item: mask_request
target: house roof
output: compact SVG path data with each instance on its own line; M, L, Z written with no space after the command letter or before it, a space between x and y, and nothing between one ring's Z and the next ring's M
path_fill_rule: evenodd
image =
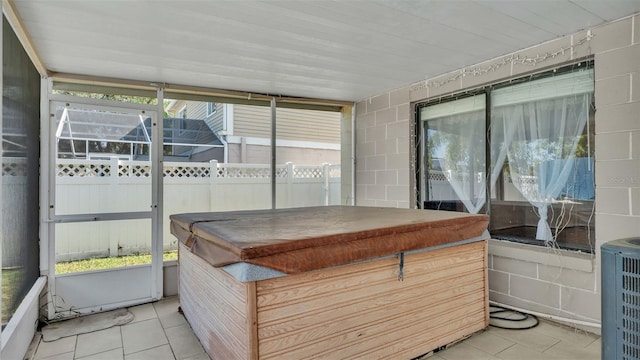
M444 1L348 0L271 1L266 0L226 1L140 1L4 0L5 13L41 70L51 74L65 73L242 91L255 93L348 101L359 100L500 56L629 15L640 11L640 0L562 0L550 1L528 0L517 1L479 0Z

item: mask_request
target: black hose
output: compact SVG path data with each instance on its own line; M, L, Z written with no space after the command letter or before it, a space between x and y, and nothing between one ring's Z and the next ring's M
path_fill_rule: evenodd
M498 328L513 330L524 330L536 327L540 323L537 317L533 315L514 310L492 305L490 308L490 326ZM504 320L508 324L514 324L512 325L499 325L495 323L500 322ZM492 322L491 320L497 320L496 322Z

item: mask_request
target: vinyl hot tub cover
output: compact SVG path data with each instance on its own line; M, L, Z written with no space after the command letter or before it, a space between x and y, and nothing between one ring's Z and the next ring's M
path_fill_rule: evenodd
M216 268L240 262L261 266L289 274L295 274L385 256L452 243L460 240L480 237L487 229L488 217L483 215L427 210L345 206L329 206L285 209L176 214L171 216L171 232L192 252Z

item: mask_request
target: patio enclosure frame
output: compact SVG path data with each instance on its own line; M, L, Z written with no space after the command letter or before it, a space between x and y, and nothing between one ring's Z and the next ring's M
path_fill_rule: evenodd
M42 199L43 218L46 222L46 242L47 262L46 271L49 276L47 300L47 318L52 319L62 318L84 313L109 310L160 299L163 293L162 240L162 182L157 180L163 174L159 168L161 157L161 138L163 121L158 121L158 106L79 98L65 95L51 94L51 82L43 78L41 86L45 89L47 102L43 98L42 134L49 142L41 147L43 164L47 163L47 170L41 173L46 176L47 196ZM100 206L96 206L97 212L60 213L56 205L57 167L57 145L56 107L72 107L119 113L140 113L152 118L150 160L151 170L149 175L151 179L148 197L148 211L141 203L132 211L127 208L102 211ZM151 263L146 265L68 274L56 274L56 228L63 227L81 229L102 228L101 224L113 224L114 221L133 221L150 227L140 233L150 241ZM77 287L93 289L82 293L77 293ZM89 232L85 241L90 241L91 236ZM116 292L113 285L119 286ZM163 94L159 90L159 98Z
M43 162L42 171L44 184L41 189L41 194L48 194L41 202L42 218L47 219L41 235L41 273L49 275L52 280L55 276L56 251L53 241L55 224L67 221L78 220L82 221L109 220L115 219L114 214L102 214L100 218L94 214L76 219L67 215L55 214L50 206L53 202L53 184L57 169L55 155L48 149L54 149L49 142L56 140L51 135L56 129L52 129L49 118L52 112L49 101L57 101L67 103L79 102L93 106L107 105L129 109L142 109L162 114L165 94L170 94L171 98L194 99L200 101L221 101L225 99L233 103L247 103L230 97L226 98L212 97L200 94L192 89L178 91L174 89L170 91L160 85L153 91L146 89L120 87L118 82L107 79L96 79L94 85L83 85L73 80L54 77L43 79L41 84L42 104L41 129L49 129L49 135L43 136L42 157L50 161ZM326 180L323 186L325 190L323 197L329 201L328 187L340 189L339 204L352 206L354 201L353 176L354 144L352 128L354 120L352 107L347 104L308 104L296 99L289 101L272 98L268 104L260 97L255 101L250 102L254 105L272 105L272 123L276 123L275 114L275 106L330 111L338 111L342 114L341 127L341 142L347 146L341 153L342 169L336 170L328 167L325 171L342 173L339 185ZM153 253L152 262L153 274L152 295L149 300L160 299L163 295L163 271L175 271L175 267L163 268L162 256L163 246L162 234L164 225L163 172L162 159L153 158L151 164L157 174L153 179L154 183L152 193L153 199L150 212L125 215L130 218L147 218L151 213L153 237ZM81 92L141 96L158 99L158 105L145 105L99 100L68 95L54 94L53 89L70 89ZM162 121L155 121L153 149L157 149L154 154L162 154L162 139L158 134L163 134ZM71 314L59 314L51 303L47 307L47 316L63 317ZM295 196L296 191L291 192L290 179L282 185L277 185L278 192L282 190L282 186L287 186L288 197ZM275 205L275 185L282 183L282 179L271 177L273 202ZM107 306L98 306L85 308L85 311L108 310ZM56 281L49 281L51 294L55 294ZM134 304L119 303L116 307ZM331 196L331 203L336 201L335 196ZM288 166L284 172L293 169ZM301 179L303 184L309 180ZM60 276L64 278L74 274ZM291 198L286 203L291 204Z

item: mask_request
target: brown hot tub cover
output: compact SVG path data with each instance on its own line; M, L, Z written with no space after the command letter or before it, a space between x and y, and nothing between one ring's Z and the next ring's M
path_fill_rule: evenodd
M171 216L171 232L194 253L216 267L238 262L244 262L265 267L292 274L410 251L478 237L487 229L488 216L443 211L343 206L323 207L293 208L286 209L177 214Z

